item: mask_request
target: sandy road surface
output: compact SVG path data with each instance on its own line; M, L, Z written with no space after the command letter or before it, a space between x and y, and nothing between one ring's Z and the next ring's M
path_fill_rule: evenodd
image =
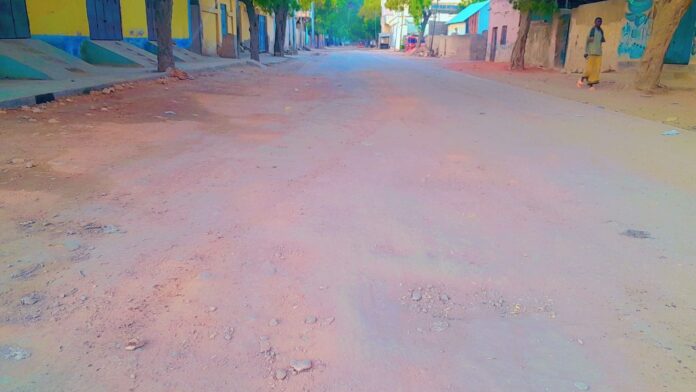
M0 391L543 391L690 392L696 389L696 134L662 137L663 125L445 70L436 62L375 53L342 51L307 57L264 70L240 69L198 76L197 80L165 84L146 83L105 96L82 97L35 112L11 111L0 117ZM302 369L302 360L311 360L311 369Z

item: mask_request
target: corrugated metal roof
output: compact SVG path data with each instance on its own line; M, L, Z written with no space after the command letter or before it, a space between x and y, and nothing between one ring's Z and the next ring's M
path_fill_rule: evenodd
M460 23L464 22L469 18L479 11L490 4L490 0L482 2L474 3L468 6L460 12L453 18L446 24Z

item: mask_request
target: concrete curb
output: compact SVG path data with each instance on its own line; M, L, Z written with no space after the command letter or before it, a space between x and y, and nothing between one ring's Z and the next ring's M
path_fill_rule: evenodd
M91 84L75 88L70 88L44 92L44 93L15 98L0 100L0 109L9 109L18 108L22 106L30 106L53 101L59 98L80 95L84 95L88 94L92 91L99 90L113 86L113 85L138 81L157 80L167 75L163 73L152 72L152 74L143 74L133 75L128 77L115 79L105 83L99 83ZM192 69L193 70L181 69L190 74L196 74L202 72L217 70L235 67L249 66L248 61L238 61L238 62L218 64Z

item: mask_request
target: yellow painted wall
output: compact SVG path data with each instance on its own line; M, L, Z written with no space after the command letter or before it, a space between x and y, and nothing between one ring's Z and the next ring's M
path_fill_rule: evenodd
M211 56L217 55L217 50L222 41L222 17L219 4L227 4L227 34L235 34L234 21L234 0L200 0L201 15L201 19L203 34L203 54Z
M121 11L123 36L130 38L148 38L148 30L145 0L121 0Z
M27 11L29 17L31 33L35 35L88 36L89 38L89 27L85 0L65 0L57 1L35 0L26 0Z
M62 0L58 1L34 0L26 0L31 32L34 35L85 36L90 36L86 5L86 0ZM145 0L121 0L121 15L123 36L131 38L147 38L147 22ZM173 19L172 27L174 38L180 39L189 38L188 0L174 0Z

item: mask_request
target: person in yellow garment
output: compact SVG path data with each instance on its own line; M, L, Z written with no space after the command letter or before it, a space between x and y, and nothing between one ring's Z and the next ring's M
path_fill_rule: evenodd
M602 23L602 18L600 17L595 18L593 29L590 30L586 43L585 53L584 56L586 60L585 70L582 76L577 83L577 88L582 88L586 81L591 90L595 89L595 85L599 83L602 59L602 45L605 41L605 36L601 27Z

